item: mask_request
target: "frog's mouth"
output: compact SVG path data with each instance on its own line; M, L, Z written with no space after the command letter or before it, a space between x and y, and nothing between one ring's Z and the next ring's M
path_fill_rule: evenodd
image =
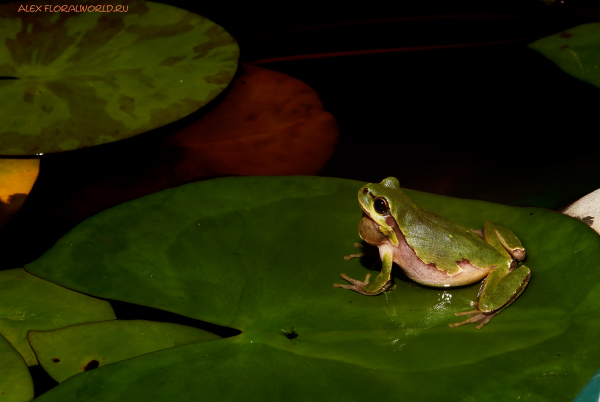
M373 224L378 227L379 225L371 218L367 212L363 209L363 213L361 219L361 220L365 219L371 221L372 223Z
M385 243L388 239L383 234L380 230L380 225L370 218L366 212L364 212L359 224L359 235L363 240L369 244L373 245L378 246Z
M369 220L371 225L378 229L381 225L374 219L371 216L367 210L361 205L361 208L363 212L361 220L364 219L365 219Z
M390 215L377 215L377 220L372 216L369 210L365 207L363 202L359 202L360 206L363 211L363 216L360 223L359 228L361 228L367 232L377 232L378 234L376 237L382 236L389 237L395 246L399 238L405 238L401 230L398 226L394 218ZM373 203L378 197L369 190L365 188L363 192L365 198L370 196ZM367 241L371 244L375 244L369 241ZM360 236L365 240L365 237ZM367 204L370 206L373 204Z

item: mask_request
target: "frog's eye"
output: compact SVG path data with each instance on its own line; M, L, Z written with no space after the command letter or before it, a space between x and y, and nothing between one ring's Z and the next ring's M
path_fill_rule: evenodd
M385 199L383 198L376 198L374 202L374 208L377 213L381 215L387 215L390 213L388 205Z

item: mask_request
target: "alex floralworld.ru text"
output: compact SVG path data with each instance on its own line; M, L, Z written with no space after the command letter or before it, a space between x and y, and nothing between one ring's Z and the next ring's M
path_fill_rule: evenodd
M128 6L116 5L117 6L111 5L20 5L18 12L128 12Z

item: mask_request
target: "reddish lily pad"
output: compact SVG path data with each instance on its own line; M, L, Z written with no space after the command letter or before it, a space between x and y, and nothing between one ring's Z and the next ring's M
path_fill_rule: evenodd
M200 108L211 100L227 86L236 71L239 49L235 40L221 27L206 18L172 6L142 0L106 1L70 1L56 0L41 4L37 1L0 5L0 77L0 99L4 100L0 117L3 123L0 133L0 154L35 154L64 151L107 143L130 137L177 120ZM89 12L88 7L112 7L113 12ZM49 12L63 5L73 7L61 12ZM39 8L41 12L25 12L30 7Z
M39 159L0 159L0 229L4 226L21 207L34 184L38 176L40 163Z
M226 99L200 120L173 136L173 143L185 147L186 155L185 161L177 167L176 171L184 174L198 176L249 175L284 175L315 174L321 169L332 154L338 138L338 128L335 118L325 111L317 93L304 82L289 76L245 63L243 76L236 79Z

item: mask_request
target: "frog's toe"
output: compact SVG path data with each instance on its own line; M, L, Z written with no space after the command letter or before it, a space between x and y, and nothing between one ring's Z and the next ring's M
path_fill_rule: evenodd
M342 288L355 291L364 295L377 295L386 291L393 289L395 285L390 288L390 283L388 282L382 289L372 292L365 291L364 289L369 283L371 275L370 273L365 276L365 281L360 281L349 277L343 273L339 275L345 280L351 283L351 285L333 284L334 288Z
M474 310L472 311L455 313L456 317L457 316L471 315L471 317L461 322L449 324L449 327L455 327L475 322L479 322L479 325L476 326L476 329L480 329L484 327L497 313L497 312L489 314L484 313L479 310Z
M348 277L345 273L343 273L339 275L345 280L356 286L365 286L370 283L369 282L371 275L370 273L367 274L364 282ZM347 287L352 285L346 285L334 284L334 287L340 287L349 288Z
M345 260L349 260L355 258L359 258L365 256L377 256L379 255L377 246L376 248L370 245L364 245L360 243L354 243L355 247L364 249L365 251L360 253L348 255L343 257Z

